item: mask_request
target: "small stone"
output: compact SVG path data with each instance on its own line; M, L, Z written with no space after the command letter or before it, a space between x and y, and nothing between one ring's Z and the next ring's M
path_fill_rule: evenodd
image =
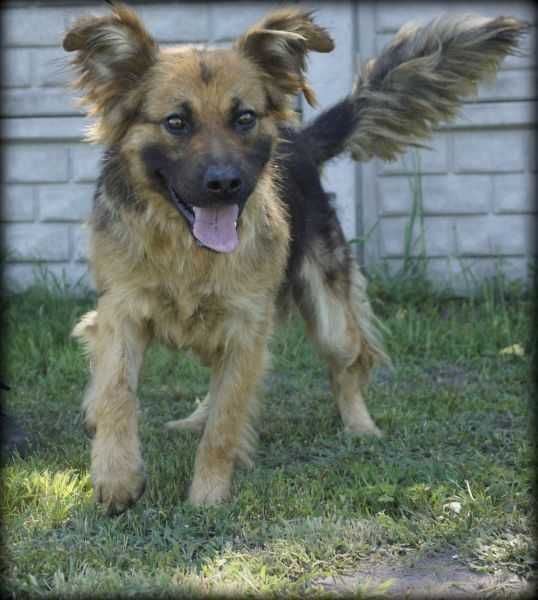
M443 509L451 511L457 514L459 514L461 511L462 506L460 502L455 501L444 504Z

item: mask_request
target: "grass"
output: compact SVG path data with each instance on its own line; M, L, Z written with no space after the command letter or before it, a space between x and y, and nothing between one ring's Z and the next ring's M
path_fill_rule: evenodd
M372 414L386 435L383 440L344 436L323 368L305 337L301 324L295 320L273 339L274 366L265 386L256 468L237 472L232 501L218 508L196 509L185 502L197 440L193 434L164 433L162 423L188 414L207 388L208 372L193 359L154 347L148 352L139 393L141 400L141 434L149 480L143 499L131 510L118 518L108 518L93 504L89 469L89 443L82 433L78 406L88 373L83 356L68 334L77 317L93 305L93 299L50 293L41 287L10 297L3 307L8 329L4 379L10 383L9 406L32 438L31 454L9 459L3 470L2 509L5 550L2 587L14 597L132 595L137 594L203 596L213 593L256 595L319 596L317 581L326 576L353 572L363 560L382 562L449 550L473 569L491 572L501 568L526 577L532 570L531 489L534 457L530 440L529 373L530 300L489 291L480 299L448 300L426 292L396 302L392 289L373 279L373 302L387 329L387 345L395 365L394 372L380 370L371 385L369 399ZM514 344L522 345L525 355L499 353Z

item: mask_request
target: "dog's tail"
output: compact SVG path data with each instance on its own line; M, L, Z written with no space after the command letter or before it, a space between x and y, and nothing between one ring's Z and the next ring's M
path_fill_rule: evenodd
M433 127L454 117L464 97L476 92L477 83L489 75L494 75L504 56L518 53L518 43L529 27L527 23L511 17L485 18L467 15L441 17L424 26L405 25L377 58L370 61L363 68L350 96L320 115L302 130L300 136L314 155L314 160L319 165L348 150L356 161L365 161L375 157L392 161L409 146L421 146L421 141L431 136Z

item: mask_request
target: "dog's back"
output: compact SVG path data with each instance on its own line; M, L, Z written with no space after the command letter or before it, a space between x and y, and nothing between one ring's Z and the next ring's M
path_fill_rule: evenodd
M495 71L504 56L518 51L518 41L527 30L527 24L510 17L489 19L468 15L441 17L424 26L407 24L377 58L371 60L363 69L351 94L299 129L282 128L277 160L283 183L282 199L286 203L290 217L291 231L290 254L283 296L290 291L321 346L329 353L337 351L338 341L353 336L361 340L362 359L368 367L380 360L387 360L365 292L365 284L355 265L334 209L320 181L320 169L328 161L348 151L356 160L368 160L374 157L393 161L407 146L420 146L438 123L454 117L464 97L475 92L478 81ZM337 324L339 311L346 314L346 334ZM326 316L331 311L331 324Z

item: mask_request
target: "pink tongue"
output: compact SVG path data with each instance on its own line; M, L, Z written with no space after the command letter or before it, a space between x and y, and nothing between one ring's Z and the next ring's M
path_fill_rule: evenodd
M193 228L193 233L196 239L212 250L228 253L236 249L239 243L236 228L236 224L239 211L238 205L233 205L215 208L209 208L193 207L195 218Z

